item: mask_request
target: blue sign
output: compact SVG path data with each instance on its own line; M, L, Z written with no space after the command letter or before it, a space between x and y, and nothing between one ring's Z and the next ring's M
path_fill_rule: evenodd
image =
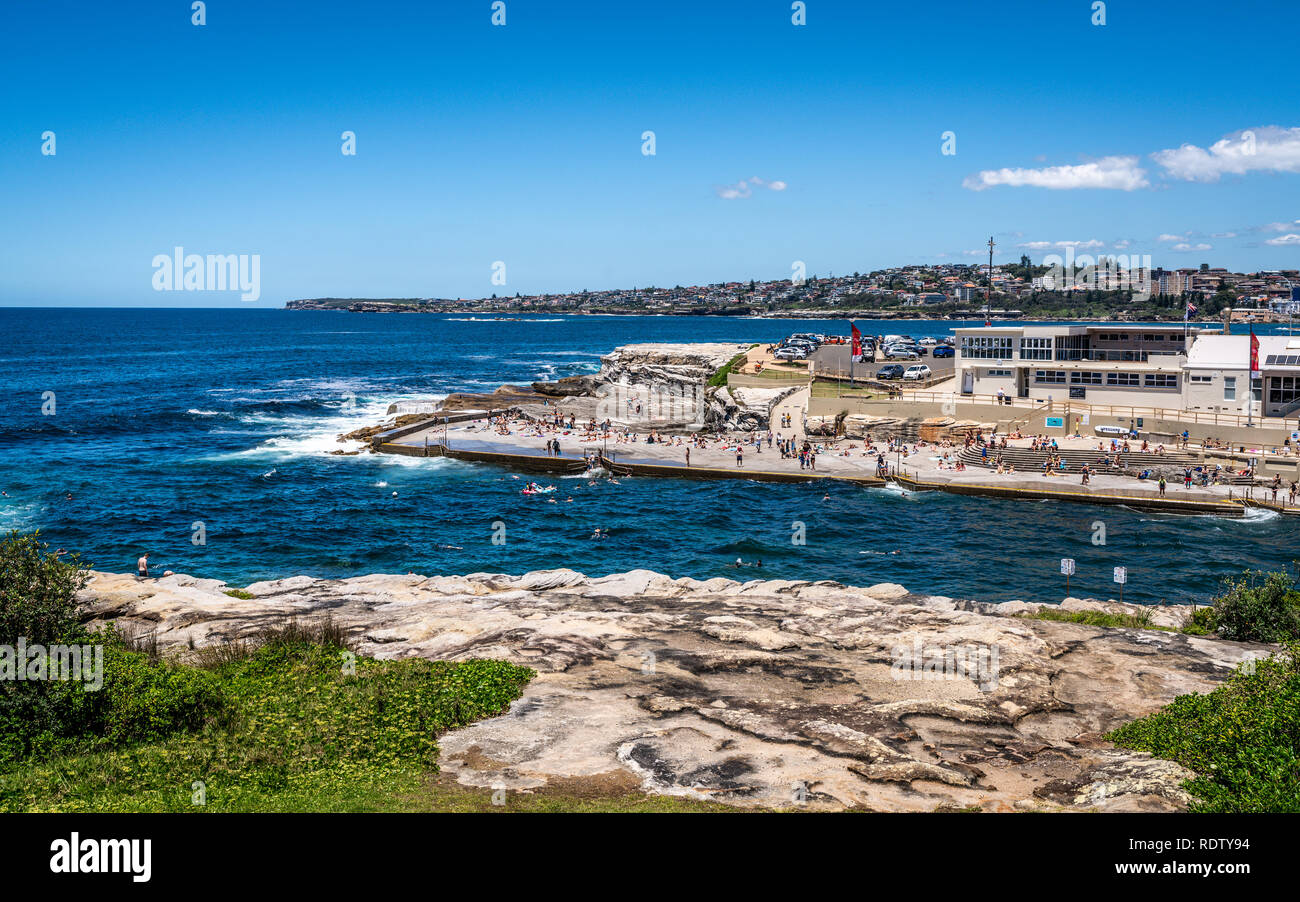
M1045 424L1046 428L1063 428L1064 424L1063 417L1046 417Z

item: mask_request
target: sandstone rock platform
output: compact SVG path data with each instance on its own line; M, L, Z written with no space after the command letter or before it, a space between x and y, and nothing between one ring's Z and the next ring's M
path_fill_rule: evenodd
M512 576L482 573L459 576L374 575L334 580L301 576L250 585L251 600L228 597L222 582L178 575L142 582L129 575L95 573L83 594L99 622L115 622L130 634L153 632L163 647L176 650L230 641L285 622L328 616L347 629L357 652L381 658L504 658L534 668L539 674L506 714L442 736L442 769L465 786L526 791L583 778L748 807L922 811L968 808L987 810L1179 810L1190 801L1179 785L1191 775L1176 765L1112 747L1101 738L1106 731L1156 709L1182 693L1211 690L1244 658L1268 653L1269 648L1156 630L1106 629L1011 616L1034 607L1020 602L996 605L917 594L890 583L860 589L826 581L675 579L645 570L592 578L568 569ZM1115 604L1071 600L1071 606L1114 610ZM983 662L974 670L946 666L964 658ZM929 672L899 667L914 658Z

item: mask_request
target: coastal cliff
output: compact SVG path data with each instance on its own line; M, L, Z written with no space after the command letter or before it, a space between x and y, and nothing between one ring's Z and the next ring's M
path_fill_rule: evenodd
M1211 690L1237 663L1268 648L1155 630L1102 628L1016 617L1039 606L1017 602L995 605L917 594L893 583L857 588L826 581L678 579L643 570L596 578L563 569L513 576L479 573L462 576L374 575L338 580L300 576L247 586L245 600L227 596L225 583L177 574L143 583L128 575L94 573L82 595L98 623L114 623L130 634L150 633L171 653L229 642L287 621L330 618L347 632L358 653L383 658L506 659L539 672L508 713L440 737L442 771L465 786L522 791L591 781L744 806L921 811L958 808L989 810L1178 810L1190 801L1180 784L1191 775L1176 764L1110 746L1102 734L1189 692ZM1154 624L1181 623L1184 610L1157 608ZM1065 608L1135 609L1110 603L1070 601Z

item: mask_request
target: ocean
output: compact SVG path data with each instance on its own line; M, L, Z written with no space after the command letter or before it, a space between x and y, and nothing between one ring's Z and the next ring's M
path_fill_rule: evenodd
M391 404L597 371L600 355L631 341L776 341L793 331L848 331L844 321L698 317L521 316L512 322L473 317L268 310L0 308L0 530L39 531L54 545L79 552L96 568L127 573L144 551L155 568L226 580L233 585L300 574L339 578L373 572L447 574L568 567L594 576L644 567L674 576L837 580L851 585L898 582L914 591L990 601L1057 601L1065 595L1060 558L1077 560L1071 595L1117 598L1113 567L1127 567L1126 601L1208 601L1226 577L1251 568L1289 569L1300 554L1296 523L1266 512L1239 519L1153 515L1113 507L1006 501L860 487L635 479L590 486L582 479L553 479L571 505L523 495L511 472L485 465L380 455L331 456L339 433L378 422ZM871 322L869 332L941 336L962 322ZM736 557L762 562L762 569L732 567ZM495 521L505 524L505 544L492 543ZM805 524L806 544L792 544L797 522ZM1094 544L1098 523L1105 525L1105 544ZM611 538L590 539L597 526Z

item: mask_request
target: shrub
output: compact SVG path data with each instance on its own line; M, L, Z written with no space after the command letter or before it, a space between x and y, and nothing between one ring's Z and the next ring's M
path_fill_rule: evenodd
M1115 730L1106 737L1121 747L1144 751L1183 765L1198 775L1184 785L1197 799L1193 810L1215 812L1300 812L1300 644L1291 644L1283 655L1242 665L1228 681L1209 694L1195 693L1179 697L1159 711Z
M1184 624L1181 631L1187 634L1204 636L1214 634L1217 627L1217 618L1214 607L1197 607Z
M221 714L225 704L216 678L208 672L171 663L109 643L94 646L102 651L103 683L97 690L88 691L86 683L78 680L11 683L0 684L0 733L7 741L0 745L0 767L22 759L154 741L178 732L197 729Z
M1247 571L1240 579L1225 581L1226 592L1214 601L1214 622L1217 633L1225 639L1274 643L1300 640L1300 592L1296 591L1290 577L1283 573L1262 574L1256 571Z
M40 541L38 532L26 536L11 531L0 543L0 643L14 645L21 636L30 644L74 643L84 637L85 631L81 624L82 609L76 598L86 581L86 572L78 556L72 555L66 563L49 550L49 544Z

